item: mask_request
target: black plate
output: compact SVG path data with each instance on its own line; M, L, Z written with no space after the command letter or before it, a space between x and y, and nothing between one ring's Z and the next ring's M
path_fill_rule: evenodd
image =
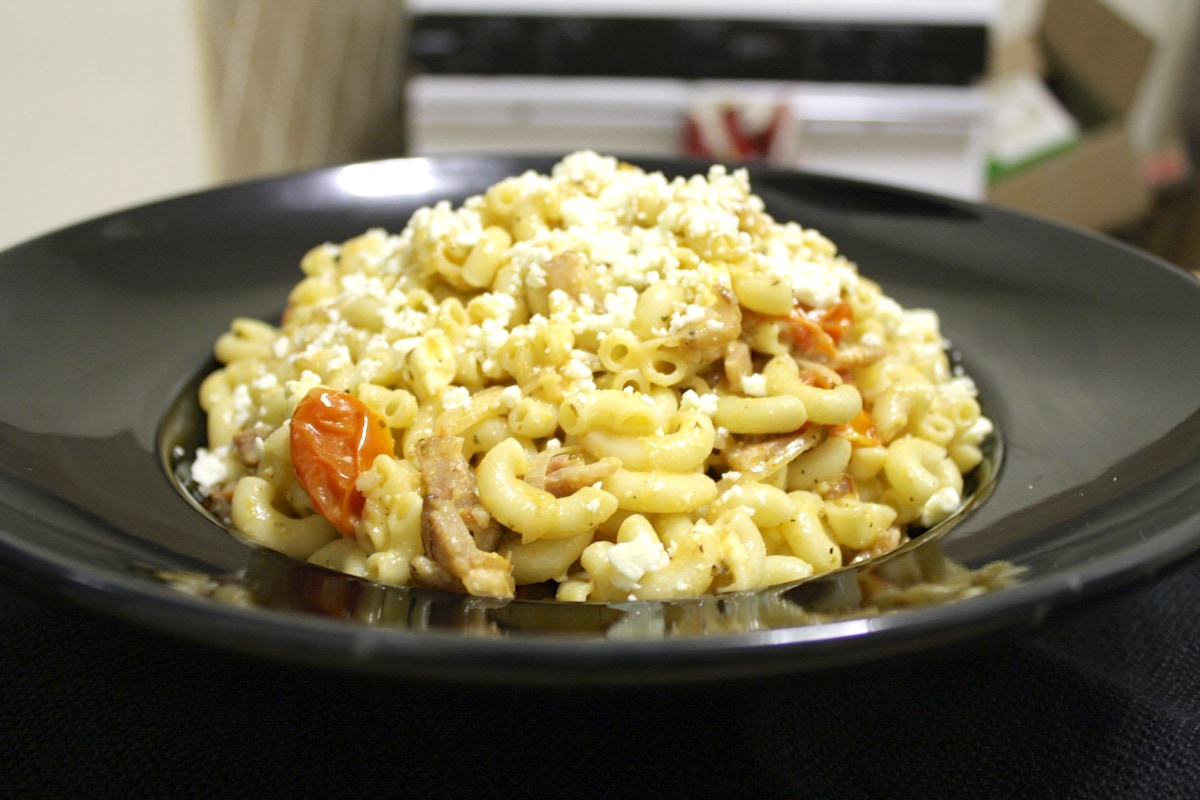
M298 259L314 243L343 240L374 226L399 231L414 208L445 198L455 203L510 174L551 167L554 158L449 158L350 165L224 188L124 211L50 234L0 254L0 376L0 553L7 577L107 614L187 638L276 658L407 677L517 683L623 683L754 676L862 664L1032 626L1071 602L1144 578L1200 547L1200 373L1194 351L1200 340L1200 283L1172 267L1106 239L996 209L873 185L767 169L751 169L753 185L776 217L820 229L904 306L935 308L1001 433L971 512L887 562L794 587L691 602L569 605L543 601L497 602L367 584L249 546L200 513L168 473L178 451L195 444L194 382L211 366L211 344L235 315L275 318L299 274ZM987 588L868 614L856 611L864 585L915 573L940 575L947 569L965 569ZM675 175L702 169L696 163L642 159L639 164ZM1017 568L1019 580L997 583L996 562Z

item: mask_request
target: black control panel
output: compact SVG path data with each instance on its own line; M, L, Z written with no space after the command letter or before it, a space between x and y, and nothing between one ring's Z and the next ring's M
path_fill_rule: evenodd
M413 18L409 52L414 72L435 75L480 75L761 80L970 86L983 76L988 59L988 34L985 25L962 24L772 21L765 20L431 14Z

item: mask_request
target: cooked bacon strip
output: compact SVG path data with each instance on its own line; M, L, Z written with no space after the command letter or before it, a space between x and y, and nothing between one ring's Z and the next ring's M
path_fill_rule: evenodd
M726 346L740 335L742 330L742 313L736 297L730 289L719 285L715 287L716 299L713 305L706 307L704 316L697 321L689 323L674 334L679 339L681 347L700 355L699 361L708 361L719 357Z
M421 530L426 559L415 558L412 565L419 580L439 588L462 591L478 596L513 597L515 588L510 561L494 551L503 530L480 504L474 475L462 453L463 439L452 436L434 436L421 441L417 448L416 462L422 476L423 508Z
M523 477L525 482L539 489L545 489L545 482L550 460L556 454L548 450L544 450L536 453L531 457L529 465Z
M834 358L837 353L837 344L832 336L820 324L801 309L797 309L786 321L787 330L793 341L793 345L800 354L808 358L828 360Z
M435 431L436 436L458 436L483 420L496 415L503 406L502 387L491 387L472 395L465 405L445 410L437 416Z
M592 485L620 469L622 463L618 458L607 457L588 463L577 453L557 453L549 460L544 481L544 489L557 497L565 497L573 494L584 487Z
M748 343L740 340L735 340L726 346L724 355L723 366L726 378L732 390L737 393L744 393L742 380L754 373L751 351Z
M837 480L826 486L822 492L822 496L827 500L831 500L856 493L856 485L852 477L848 473L844 473L839 476Z
M206 496L202 500L202 506L224 526L228 528L233 527L232 516L232 490L223 492L215 492Z
M899 525L893 525L880 533L870 546L856 554L848 563L853 564L859 564L897 549L900 545L909 541L909 537L903 533Z
M456 577L431 558L424 555L418 555L412 559L410 566L414 583L421 586L459 594L468 593L462 581Z
M232 441L236 455L240 463L248 468L253 469L261 462L261 453L258 442L269 434L271 429L261 423L250 428L244 429L235 434Z
M804 359L797 359L796 363L799 371L799 377L806 384L824 389L833 388L843 383L842 376L835 370L829 366L816 361Z
M879 346L859 345L850 345L840 348L834 358L830 359L829 366L834 369L846 371L861 367L868 366L882 359L886 353L885 349Z
M553 256L544 265L547 289L553 290L561 290L575 301L590 293L587 281L587 262L581 253L574 251L564 251Z
M724 451L726 462L731 469L741 474L742 479L759 480L773 474L803 453L827 439L827 428L819 425L808 425L793 433L745 440L735 443Z

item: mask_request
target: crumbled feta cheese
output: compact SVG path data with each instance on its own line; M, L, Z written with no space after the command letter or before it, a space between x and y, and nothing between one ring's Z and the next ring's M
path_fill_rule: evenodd
M619 542L608 549L607 557L614 569L612 581L615 587L625 590L633 590L639 587L639 582L645 574L664 568L669 564L669 557L658 538L648 533L642 532L628 542Z
M952 487L943 487L935 492L923 506L920 515L920 522L924 527L929 527L943 520L959 508L962 500L958 491Z
M681 331L694 326L704 320L707 315L707 311L704 307L694 304L689 304L670 317L667 333L672 335L677 334Z
M714 449L718 450L722 450L728 445L730 434L730 432L728 428L724 426L717 426L715 430L714 443Z
M765 397L767 393L765 376L761 374L754 374L742 377L741 381L744 394L752 397Z
M464 408L470 404L470 392L464 387L456 386L446 390L442 396L442 405L444 409L449 410Z
M500 399L503 405L510 410L516 406L517 402L521 400L523 395L519 386L511 385L506 387L502 390Z
M742 485L735 483L723 492L717 499L717 505L740 500L744 494L744 489ZM734 478L730 478L730 473L726 473L724 477L733 480L737 480Z
M681 410L686 410L695 409L710 417L717 412L719 401L715 393L706 393L702 395L690 389L685 391L681 397L680 406Z
M936 313L928 309L910 309L901 312L901 323L899 334L904 337L917 339L924 335L937 335L939 327L939 321Z
M265 373L253 380L251 385L255 389L261 391L269 390L279 385L278 377L273 373Z
M528 263L525 275L525 284L531 289L538 290L546 287L547 283L547 275L542 264L532 261Z
M413 308L401 308L394 310L386 310L381 315L383 324L386 329L393 332L398 336L407 337L417 336L424 332L428 324L428 315Z
M573 356L567 360L562 369L563 376L575 382L590 381L593 373L591 369L582 359L577 356Z
M226 459L231 449L226 445L211 450L203 447L197 449L190 470L192 479L197 483L201 490L207 492L220 485L228 478L229 474Z

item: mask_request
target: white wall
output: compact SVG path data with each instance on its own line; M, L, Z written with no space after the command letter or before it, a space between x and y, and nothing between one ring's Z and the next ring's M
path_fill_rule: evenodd
M211 181L200 58L192 0L0 0L0 231L0 248L67 224L118 208L202 187Z

